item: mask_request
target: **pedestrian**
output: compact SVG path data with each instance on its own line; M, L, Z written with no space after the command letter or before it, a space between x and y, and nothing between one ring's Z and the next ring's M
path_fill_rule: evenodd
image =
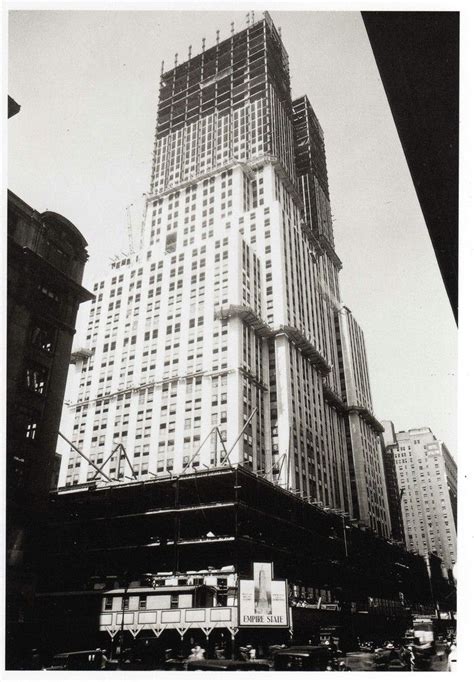
M408 645L409 657L409 662L410 672L414 672L415 670L415 656L412 645Z
M219 659L221 660L225 658L225 651L222 641L220 644L216 643L214 647L214 655L215 659Z
M204 658L205 653L205 649L200 646L201 645L196 645L194 648L194 658L197 660L203 660Z

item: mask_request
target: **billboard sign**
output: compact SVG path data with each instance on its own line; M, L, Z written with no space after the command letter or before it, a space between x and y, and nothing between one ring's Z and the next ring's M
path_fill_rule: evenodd
M253 580L239 580L239 627L278 627L282 628L289 627L288 604L287 585L286 581L279 581L273 580L273 564L256 562L253 566Z

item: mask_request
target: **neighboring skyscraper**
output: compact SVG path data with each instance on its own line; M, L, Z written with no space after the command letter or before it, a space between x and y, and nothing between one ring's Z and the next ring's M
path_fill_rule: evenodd
M236 442L228 460L244 465L327 506L353 513L346 433L346 414L338 368L339 260L334 250L323 134L306 97L291 102L288 56L267 12L263 19L162 75L151 183L141 237L141 251L113 263L111 273L94 287L97 298L91 309L85 351L76 356L77 393L70 417L73 443L112 479L177 474L191 466L216 467L227 462L227 450ZM60 485L76 485L99 479L93 467L73 449L63 460ZM385 535L390 528L376 510L368 522ZM373 418L365 411L361 419L373 424Z
M395 433L395 445L387 443L393 455L396 468L399 489L404 489L401 504L407 549L426 555L430 552L436 552L443 560L446 570L452 569L456 561L456 518L457 496L457 466L445 445L437 439L429 428L425 427Z
M41 528L55 463L55 449L78 307L80 303L92 297L81 285L84 267L87 257L86 242L75 226L62 216L49 211L39 214L9 190L8 195L8 252L7 419L7 531L6 535L7 569L7 665L15 667L21 646L27 647L35 580L35 561L42 539Z

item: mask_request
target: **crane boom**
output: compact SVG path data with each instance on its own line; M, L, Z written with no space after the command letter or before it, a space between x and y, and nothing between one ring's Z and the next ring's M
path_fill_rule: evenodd
M135 253L133 232L131 216L131 212L130 210L133 205L133 204L134 203L130 204L126 207L127 215L128 240L129 244L129 250L130 254L131 254Z

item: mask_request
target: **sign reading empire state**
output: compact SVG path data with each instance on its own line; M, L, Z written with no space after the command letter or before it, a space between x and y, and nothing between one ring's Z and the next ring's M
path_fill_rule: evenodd
M241 580L239 584L239 626L258 627L289 627L288 615L287 582L273 580L273 563L253 563L253 580Z

